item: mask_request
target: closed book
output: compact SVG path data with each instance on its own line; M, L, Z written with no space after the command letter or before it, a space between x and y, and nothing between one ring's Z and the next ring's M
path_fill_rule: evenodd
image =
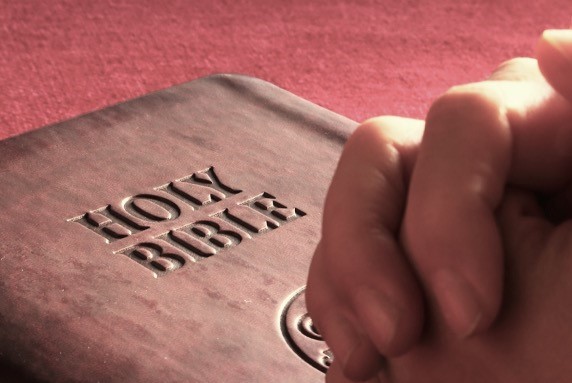
M261 80L235 75L219 75L199 79L0 142L0 358L6 381L55 382L321 382L332 356L306 314L303 291L312 254L320 236L321 212L325 195L344 142L356 123Z

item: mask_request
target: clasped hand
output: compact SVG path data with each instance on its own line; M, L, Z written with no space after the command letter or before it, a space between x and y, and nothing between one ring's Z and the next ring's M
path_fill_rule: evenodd
M364 122L347 141L326 199L321 239L311 264L306 299L310 314L336 358L326 377L327 382L363 381L405 383L492 382L572 382L572 322L572 190L572 34L571 30L544 32L537 45L536 59L517 58L500 65L486 81L454 87L434 102L424 121L395 117L379 117Z

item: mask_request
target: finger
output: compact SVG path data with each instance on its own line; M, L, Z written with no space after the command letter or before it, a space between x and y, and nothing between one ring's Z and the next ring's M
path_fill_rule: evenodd
M497 210L497 216L507 256L513 255L521 257L525 254L530 254L535 257L541 254L547 240L554 227L545 217L543 208L540 205L537 197L532 193L523 189L517 188L508 188L505 193L504 197L501 204ZM530 262L523 262L520 260L511 264L530 264Z
M497 323L501 326L515 314L521 317L529 317L535 314L522 310L523 304L538 313L538 289L543 283L544 276L548 265L554 265L554 261L546 257L546 250L548 241L554 231L554 227L546 218L536 196L529 191L518 188L508 188L502 202L497 211L498 221L504 244L505 256L505 284L504 295L505 299ZM546 297L541 297L542 302L546 302ZM560 253L560 259L564 253Z
M408 251L446 322L458 337L467 337L478 331L488 327L498 312L502 288L502 245L493 213L502 195L510 163L511 136L508 121L498 106L498 101L486 93L452 92L439 99L432 107L427 118L425 134L412 177L404 224L403 238Z
M570 182L572 174L572 105L554 91L548 84L536 83L521 83L519 87L515 87L513 92L507 92L503 97L507 105L504 112L509 121L512 135L512 161L509 174L509 182L513 185L544 193L553 193L562 189ZM510 106L510 98L514 100ZM514 91L521 92L518 96Z
M525 57L517 57L508 60L500 64L490 75L487 80L492 81L507 81L522 82L527 81L540 82L545 80L539 69L538 64L536 59Z
M344 376L343 370L338 363L334 362L327 372L326 377L326 383L355 383L356 381L350 380ZM382 380L375 376L366 381L362 380L361 382L368 383L386 383Z
M547 82L540 70L537 60L530 58L513 58L503 63L492 73L487 82L514 82L510 84L487 84L498 87L498 97L503 98L507 109L505 113L511 124L513 157L508 180L513 184L541 192L553 192L562 188L570 179L572 172L572 117L572 105L559 96ZM475 84L482 87L483 84Z
M323 272L325 270L324 263L330 262L319 243L311 263L306 293L306 302L308 310L314 324L320 333L327 342L334 355L335 363L346 371L346 375L354 379L366 379L373 376L382 368L384 360L375 347L361 329L355 316L332 287L332 283L328 275Z
M392 356L402 353L417 339L422 327L423 305L416 281L396 241L397 233L400 225L407 188L408 170L412 166L413 158L423 127L420 121L397 118L385 118L367 121L352 135L345 148L326 200L323 224L323 240L324 250L334 261L326 265L328 273L336 283L335 288L357 314L364 329L381 353Z
M539 68L534 68L533 60L527 65L520 61L513 72L525 72L526 74L522 80L528 82L520 84L520 97L510 95L504 98L515 98L513 105L508 105L507 116L510 121L513 134L513 161L509 177L511 183L536 191L551 193L559 191L569 183L572 175L572 86L572 61L565 56L572 57L572 30L545 31L537 44L536 54ZM509 71L505 71L502 75L511 77ZM538 74L543 75L539 80ZM556 93L554 89L561 93Z
M502 81L502 76L496 76L493 81L467 85L453 88L433 104L427 118L425 133L412 177L403 229L403 241L428 293L449 326L460 337L465 337L489 327L499 311L502 294L503 257L501 238L495 221L494 212L502 197L505 184L509 182L535 190L550 191L562 186L570 179L572 139L566 121L571 121L572 113L562 99L555 98L553 89L534 73L533 61L525 61L523 81Z
M400 226L409 175L423 127L420 121L397 118L381 118L366 122L352 135L345 147L325 203L320 257L324 257L320 266L311 267L309 280L315 280L314 286L309 284L307 294L310 304L314 304L313 316L321 326L328 326L328 319L325 314L327 308L340 312L348 311L355 314L359 330L366 333L379 351L385 355L396 355L402 353L415 342L421 331L423 323L423 303L417 282L396 241L397 232ZM324 307L319 305L319 292L328 290L335 294L339 303L333 306ZM342 362L346 375L350 367ZM324 275L315 278L314 273ZM331 342L326 333L326 341Z
M572 210L572 199L568 198L572 195L572 185L567 185L567 192L562 192L563 185L569 180L571 172L572 156L572 131L570 123L572 119L572 106L557 95L552 93L550 87L540 69L536 59L519 57L505 61L496 68L488 79L490 81L510 81L522 83L515 85L523 92L535 92L544 93L548 101L531 108L526 112L525 117L519 117L517 113L510 117L513 134L513 160L509 174L509 182L535 190L547 192L558 190L559 198L550 198L544 208L549 211L554 221L565 219L571 216Z
M536 53L541 71L549 83L563 96L568 100L572 102L572 30L545 30L537 44Z

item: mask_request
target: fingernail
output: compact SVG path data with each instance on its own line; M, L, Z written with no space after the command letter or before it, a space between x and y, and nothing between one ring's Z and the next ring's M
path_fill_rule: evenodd
M551 30L545 30L542 35L543 39L551 45L556 49L566 58L572 62L572 29L553 29Z
M368 288L361 288L355 295L354 300L358 314L373 341L378 348L380 352L387 351L395 337L398 322L400 315L400 311L384 293Z
M436 273L433 282L433 287L439 307L448 325L459 338L466 338L474 334L482 318L482 311L474 290L467 281L457 274L449 270L442 270Z

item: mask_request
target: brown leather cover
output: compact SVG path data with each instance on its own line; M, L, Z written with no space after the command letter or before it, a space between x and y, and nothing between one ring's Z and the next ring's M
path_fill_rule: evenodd
M220 75L201 79L0 142L0 354L6 379L61 382L319 382L331 356L304 312L303 288L312 252L317 242L324 196L343 144L355 123L263 81L236 75Z

